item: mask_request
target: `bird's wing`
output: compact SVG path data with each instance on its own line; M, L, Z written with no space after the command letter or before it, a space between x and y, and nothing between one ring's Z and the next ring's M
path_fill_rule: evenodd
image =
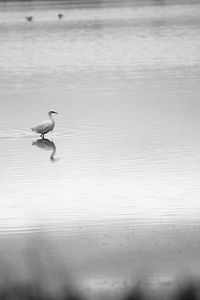
M40 132L44 132L49 129L49 126L51 126L51 122L48 120L44 121L43 121L37 125L38 126L33 127L33 130L40 133Z

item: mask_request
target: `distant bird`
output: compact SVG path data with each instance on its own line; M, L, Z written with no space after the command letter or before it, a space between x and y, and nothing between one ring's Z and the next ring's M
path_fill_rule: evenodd
M33 17L31 16L27 16L26 19L28 22L32 22L33 21Z
M59 13L58 16L59 19L61 19L65 16L63 14Z
M54 111L50 111L49 110L48 115L50 119L50 121L48 120L43 121L39 124L36 126L31 128L32 130L33 131L34 131L41 134L41 137L44 138L44 135L50 131L52 132L54 128L55 124L55 122L52 116L53 113L58 114L58 113Z

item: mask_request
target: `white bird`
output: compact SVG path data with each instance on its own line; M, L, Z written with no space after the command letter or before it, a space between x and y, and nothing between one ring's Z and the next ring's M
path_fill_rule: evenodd
M52 116L53 113L58 114L58 113L54 111L50 111L49 110L48 115L50 119L51 120L47 120L43 121L34 127L30 128L33 129L31 130L41 134L41 137L44 138L44 135L50 131L52 132L54 128L55 124L55 122Z

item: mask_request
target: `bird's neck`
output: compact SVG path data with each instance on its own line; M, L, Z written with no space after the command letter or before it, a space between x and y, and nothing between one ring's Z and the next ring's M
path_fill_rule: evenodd
M52 114L48 114L51 121L51 123L55 124L55 122L53 118Z

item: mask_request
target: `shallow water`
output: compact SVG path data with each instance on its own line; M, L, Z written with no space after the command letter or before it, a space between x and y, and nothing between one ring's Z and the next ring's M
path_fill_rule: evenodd
M93 265L92 275L99 272L98 261L102 262L101 273L117 273L123 269L132 269L130 262L137 262L139 269L147 267L149 259L156 265L164 259L168 265L182 266L195 272L199 261L198 248L200 241L198 237L199 224L200 134L199 118L200 108L200 51L200 31L199 22L200 4L171 4L167 1L132 3L97 5L77 6L56 1L56 5L48 2L15 3L0 3L0 109L1 113L0 130L1 153L0 228L2 235L46 231L78 236L67 249L84 249L73 257L79 257L81 262L78 268L80 272L83 261ZM56 124L53 134L47 134L43 142L38 135L31 132L30 128L47 117L48 110L56 110L60 114L55 116ZM34 15L33 22L26 22L25 16ZM61 11L65 17L60 21L57 16ZM150 249L143 253L144 246ZM108 265L111 256L114 260ZM89 248L92 254L88 256Z

